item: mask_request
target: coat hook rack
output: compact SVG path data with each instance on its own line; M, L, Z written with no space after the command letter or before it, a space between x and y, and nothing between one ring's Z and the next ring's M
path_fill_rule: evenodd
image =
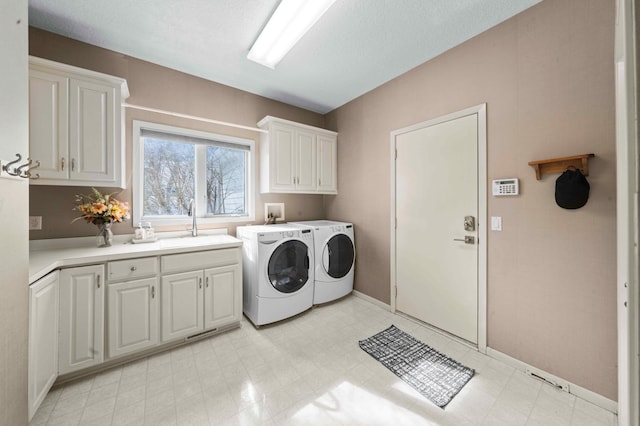
M1 166L1 171L12 177L16 177L28 179L38 179L40 174L32 175L31 170L38 168L40 166L40 162L36 160L34 165L32 158L27 158L27 162L16 167L14 166L21 162L22 162L22 157L18 152L16 155L16 159L5 164ZM2 162L0 160L0 165Z
M572 166L578 169L580 169L585 176L589 176L588 159L595 156L593 153L544 160L532 161L527 163L534 168L537 180L541 180L543 174L564 172L567 168Z

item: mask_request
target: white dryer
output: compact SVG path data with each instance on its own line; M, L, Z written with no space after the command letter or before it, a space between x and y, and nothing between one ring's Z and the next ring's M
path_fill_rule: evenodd
M352 223L323 220L314 221L292 222L291 225L309 228L314 231L315 260L315 283L313 304L319 304L335 300L345 296L353 291L353 286L355 262L355 249L354 228Z
M309 229L304 229L284 224L286 225L244 226L237 227L236 236L243 241L243 313L257 326L268 324L294 316L312 307L314 291L314 253L313 232Z

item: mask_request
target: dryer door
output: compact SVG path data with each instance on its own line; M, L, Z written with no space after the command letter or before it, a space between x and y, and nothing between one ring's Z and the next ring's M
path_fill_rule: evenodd
M354 262L355 252L353 243L347 235L343 234L336 234L328 241L324 248L322 258L322 262L324 270L330 277L337 279L344 278L351 270Z
M268 277L271 284L277 291L284 293L292 293L297 291L303 287L309 280L309 258L307 245L298 240L288 240L279 245L273 252L268 263Z

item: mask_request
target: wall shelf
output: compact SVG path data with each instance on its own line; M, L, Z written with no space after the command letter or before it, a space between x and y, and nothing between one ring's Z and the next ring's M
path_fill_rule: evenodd
M534 161L527 163L534 168L536 175L536 179L540 180L543 174L564 172L568 167L572 166L578 169L580 169L585 176L589 176L588 162L588 158L596 156L593 153L587 154L551 159Z

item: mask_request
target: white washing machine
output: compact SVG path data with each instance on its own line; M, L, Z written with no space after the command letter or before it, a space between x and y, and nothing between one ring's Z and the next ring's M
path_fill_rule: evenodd
M353 291L353 286L355 263L355 251L354 228L351 223L322 220L316 221L292 222L291 225L299 226L305 228L313 229L314 233L315 259L315 283L313 304L319 304L335 300L345 296Z
M243 241L243 313L257 326L272 323L294 316L312 307L314 292L314 246L313 230L286 225L243 226L237 227L236 236Z

